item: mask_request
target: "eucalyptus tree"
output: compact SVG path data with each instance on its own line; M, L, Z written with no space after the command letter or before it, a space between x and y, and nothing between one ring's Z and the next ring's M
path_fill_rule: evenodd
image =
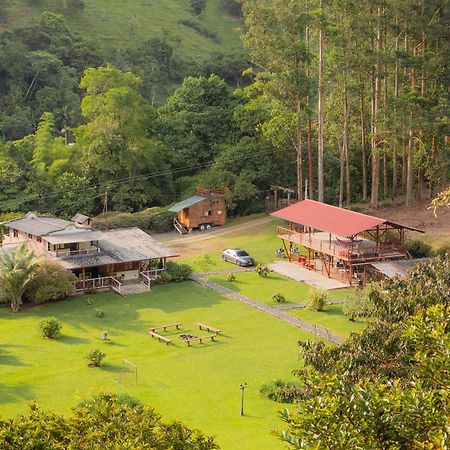
M310 56L306 40L306 31L310 18L306 2L302 2L290 0L276 0L269 2L262 0L244 0L243 9L245 20L245 31L243 35L243 41L250 50L251 57L259 70L257 77L262 83L264 93L271 105L272 112L270 120L266 127L267 135L273 142L280 146L288 144L295 149L297 157L297 196L300 201L303 197L303 180L302 175L303 157L302 153L304 113L310 86L307 74Z

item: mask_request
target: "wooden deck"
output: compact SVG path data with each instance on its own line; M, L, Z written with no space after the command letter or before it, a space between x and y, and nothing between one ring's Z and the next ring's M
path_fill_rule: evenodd
M359 264L373 261L380 261L392 259L404 259L407 255L406 250L399 245L389 244L381 244L377 246L376 243L367 239L358 239L357 243L353 245L340 245L337 240L339 238L324 232L312 233L302 233L278 226L276 235L285 241L300 245L329 256L354 264Z

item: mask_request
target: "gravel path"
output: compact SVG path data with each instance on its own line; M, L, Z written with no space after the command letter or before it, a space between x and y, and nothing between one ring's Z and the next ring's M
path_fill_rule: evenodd
M214 273L204 273L203 274L195 273L190 276L192 280L199 284L214 290L271 315L290 324L307 331L317 336L328 340L338 345L343 343L344 339L340 336L331 332L327 329L305 322L290 315L276 308L271 307L255 300L237 293L218 284L202 278L203 275L209 275Z

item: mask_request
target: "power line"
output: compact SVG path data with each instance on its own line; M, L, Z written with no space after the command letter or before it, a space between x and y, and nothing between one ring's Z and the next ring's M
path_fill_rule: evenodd
M124 178L114 181L109 181L102 183L91 184L89 187L94 189L97 188L104 187L106 190L118 185L129 182L137 181L182 173L188 171L197 170L209 167L216 163L218 161L210 161L205 163L188 166L180 167L163 171ZM31 200L42 200L62 196L68 193L75 193L86 188L83 187L75 187L70 189L57 191L44 195L37 194L26 198L20 203L24 203ZM283 148L274 148L267 150L253 153L247 156L237 155L236 156L222 159L220 162L232 162L236 160L248 159L252 157L281 151L292 150L292 147L287 147ZM162 194L157 195L153 195L152 198L176 198L178 195ZM3 209L7 209L8 202L1 205ZM104 192L98 195L90 198L96 198L100 196L104 196Z

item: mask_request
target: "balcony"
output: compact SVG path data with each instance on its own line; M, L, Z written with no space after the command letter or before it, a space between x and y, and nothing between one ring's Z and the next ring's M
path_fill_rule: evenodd
M100 252L100 248L98 247L92 246L90 247L85 249L71 250L69 248L59 249L55 250L57 251L48 251L49 254L54 257L64 257L80 255L94 254Z

